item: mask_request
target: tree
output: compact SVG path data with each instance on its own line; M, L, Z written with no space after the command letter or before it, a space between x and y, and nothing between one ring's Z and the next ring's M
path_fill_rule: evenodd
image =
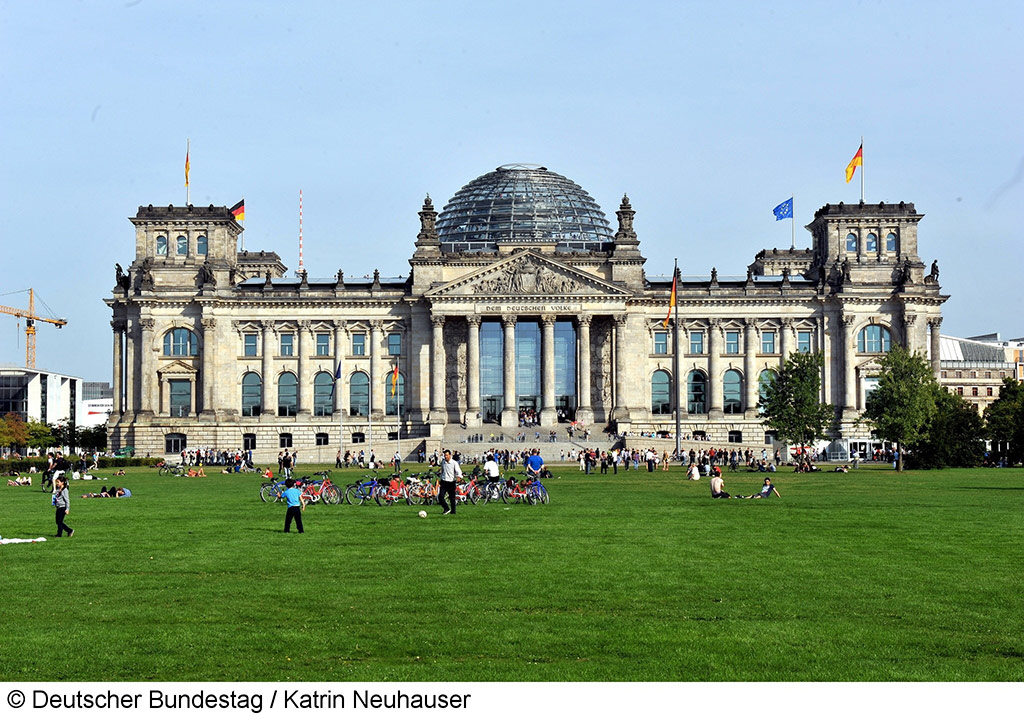
M0 446L15 448L26 446L29 437L26 423L17 413L9 412L0 422Z
M931 365L925 357L919 354L911 354L900 345L894 344L891 350L881 360L882 371L878 378L878 385L867 397L863 419L870 421L881 436L897 444L897 471L903 471L904 446L916 444L923 436L935 410L936 384Z
M777 433L778 437L784 441L810 444L819 438L825 437L826 429L834 419L834 406L820 401L821 373L823 362L823 354L794 353L790 356L774 381L764 387L759 405L766 426Z
M78 430L78 444L84 449L98 450L107 448L107 439L106 426L100 425L95 427L83 427Z
M26 446L31 448L42 449L56 445L56 440L47 424L34 421L27 422L27 437Z
M1000 390L999 397L994 403L985 409L986 434L989 439L1008 448L1007 457L1011 463L1024 462L1024 381L1019 381L1006 377Z
M937 384L933 384L935 409L927 423L921 438L908 447L907 466L917 468L972 467L979 465L984 457L984 429L981 417L972 405L961 397L950 393Z

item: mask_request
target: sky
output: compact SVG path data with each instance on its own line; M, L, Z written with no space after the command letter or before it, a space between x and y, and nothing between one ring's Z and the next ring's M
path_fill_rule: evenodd
M601 204L611 223L623 192L629 193L648 275L668 274L676 257L685 275L742 275L758 250L790 245L791 223L775 221L771 208L794 195L798 248L811 245L804 226L823 204L860 201L860 178L846 185L844 170L864 136L866 202L913 202L925 216L918 231L921 260L940 264L945 334L1024 336L1024 315L1015 291L1024 263L1024 245L1015 208L1024 200L1022 3L910 2L801 3L633 2L210 2L133 0L35 3L0 0L0 244L6 269L0 282L0 304L26 308L28 286L67 327L39 324L37 366L94 380L111 379L110 298L115 264L130 265L135 248L131 217L140 205L185 204L183 168L187 138L191 140L191 201L197 205L246 203L245 248L277 251L292 271L298 263L298 190L304 195L304 257L310 276L407 274L423 196L429 191L439 209L461 186L502 164L535 162L576 181ZM0 363L24 363L24 325L0 314Z

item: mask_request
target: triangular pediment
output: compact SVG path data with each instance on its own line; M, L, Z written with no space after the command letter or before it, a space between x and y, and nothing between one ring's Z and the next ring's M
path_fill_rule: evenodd
M180 377L193 376L197 375L197 371L192 365L180 360L175 360L158 369L158 374L163 377L167 376Z
M862 375L873 376L880 374L883 370L879 357L873 357L856 366L857 372Z
M562 299L570 297L628 298L631 293L607 281L531 251L521 251L486 267L472 272L442 286L428 291L425 296L432 298L499 298L550 297Z

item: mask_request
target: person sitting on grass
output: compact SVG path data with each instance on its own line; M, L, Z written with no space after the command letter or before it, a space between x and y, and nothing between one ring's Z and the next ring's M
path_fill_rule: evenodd
M777 497L781 498L781 495L780 495L769 477L765 477L763 487L759 493L747 497L744 499L767 499L773 494Z
M731 498L731 495L724 491L724 482L720 472L716 473L711 473L710 482L711 495L713 499L726 499Z
M127 472L123 469L119 469L113 474L116 476L125 476Z

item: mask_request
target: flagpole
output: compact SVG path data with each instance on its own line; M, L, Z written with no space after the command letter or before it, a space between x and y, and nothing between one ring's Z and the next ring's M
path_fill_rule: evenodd
M792 195L790 213L791 211L792 240L791 243L791 249L795 250L795 191Z
M190 203L190 180L189 176L190 172L190 138L187 138L186 167L186 208Z
M676 289L676 296L673 336L673 372L676 382L675 403L676 407L675 420L675 453L678 461L681 454L681 415L682 409L679 402L681 384L680 377L679 346L679 313L678 290L678 258L674 258L673 283Z
M863 146L864 140L862 135L861 140L861 203L865 202L865 166L863 154Z

